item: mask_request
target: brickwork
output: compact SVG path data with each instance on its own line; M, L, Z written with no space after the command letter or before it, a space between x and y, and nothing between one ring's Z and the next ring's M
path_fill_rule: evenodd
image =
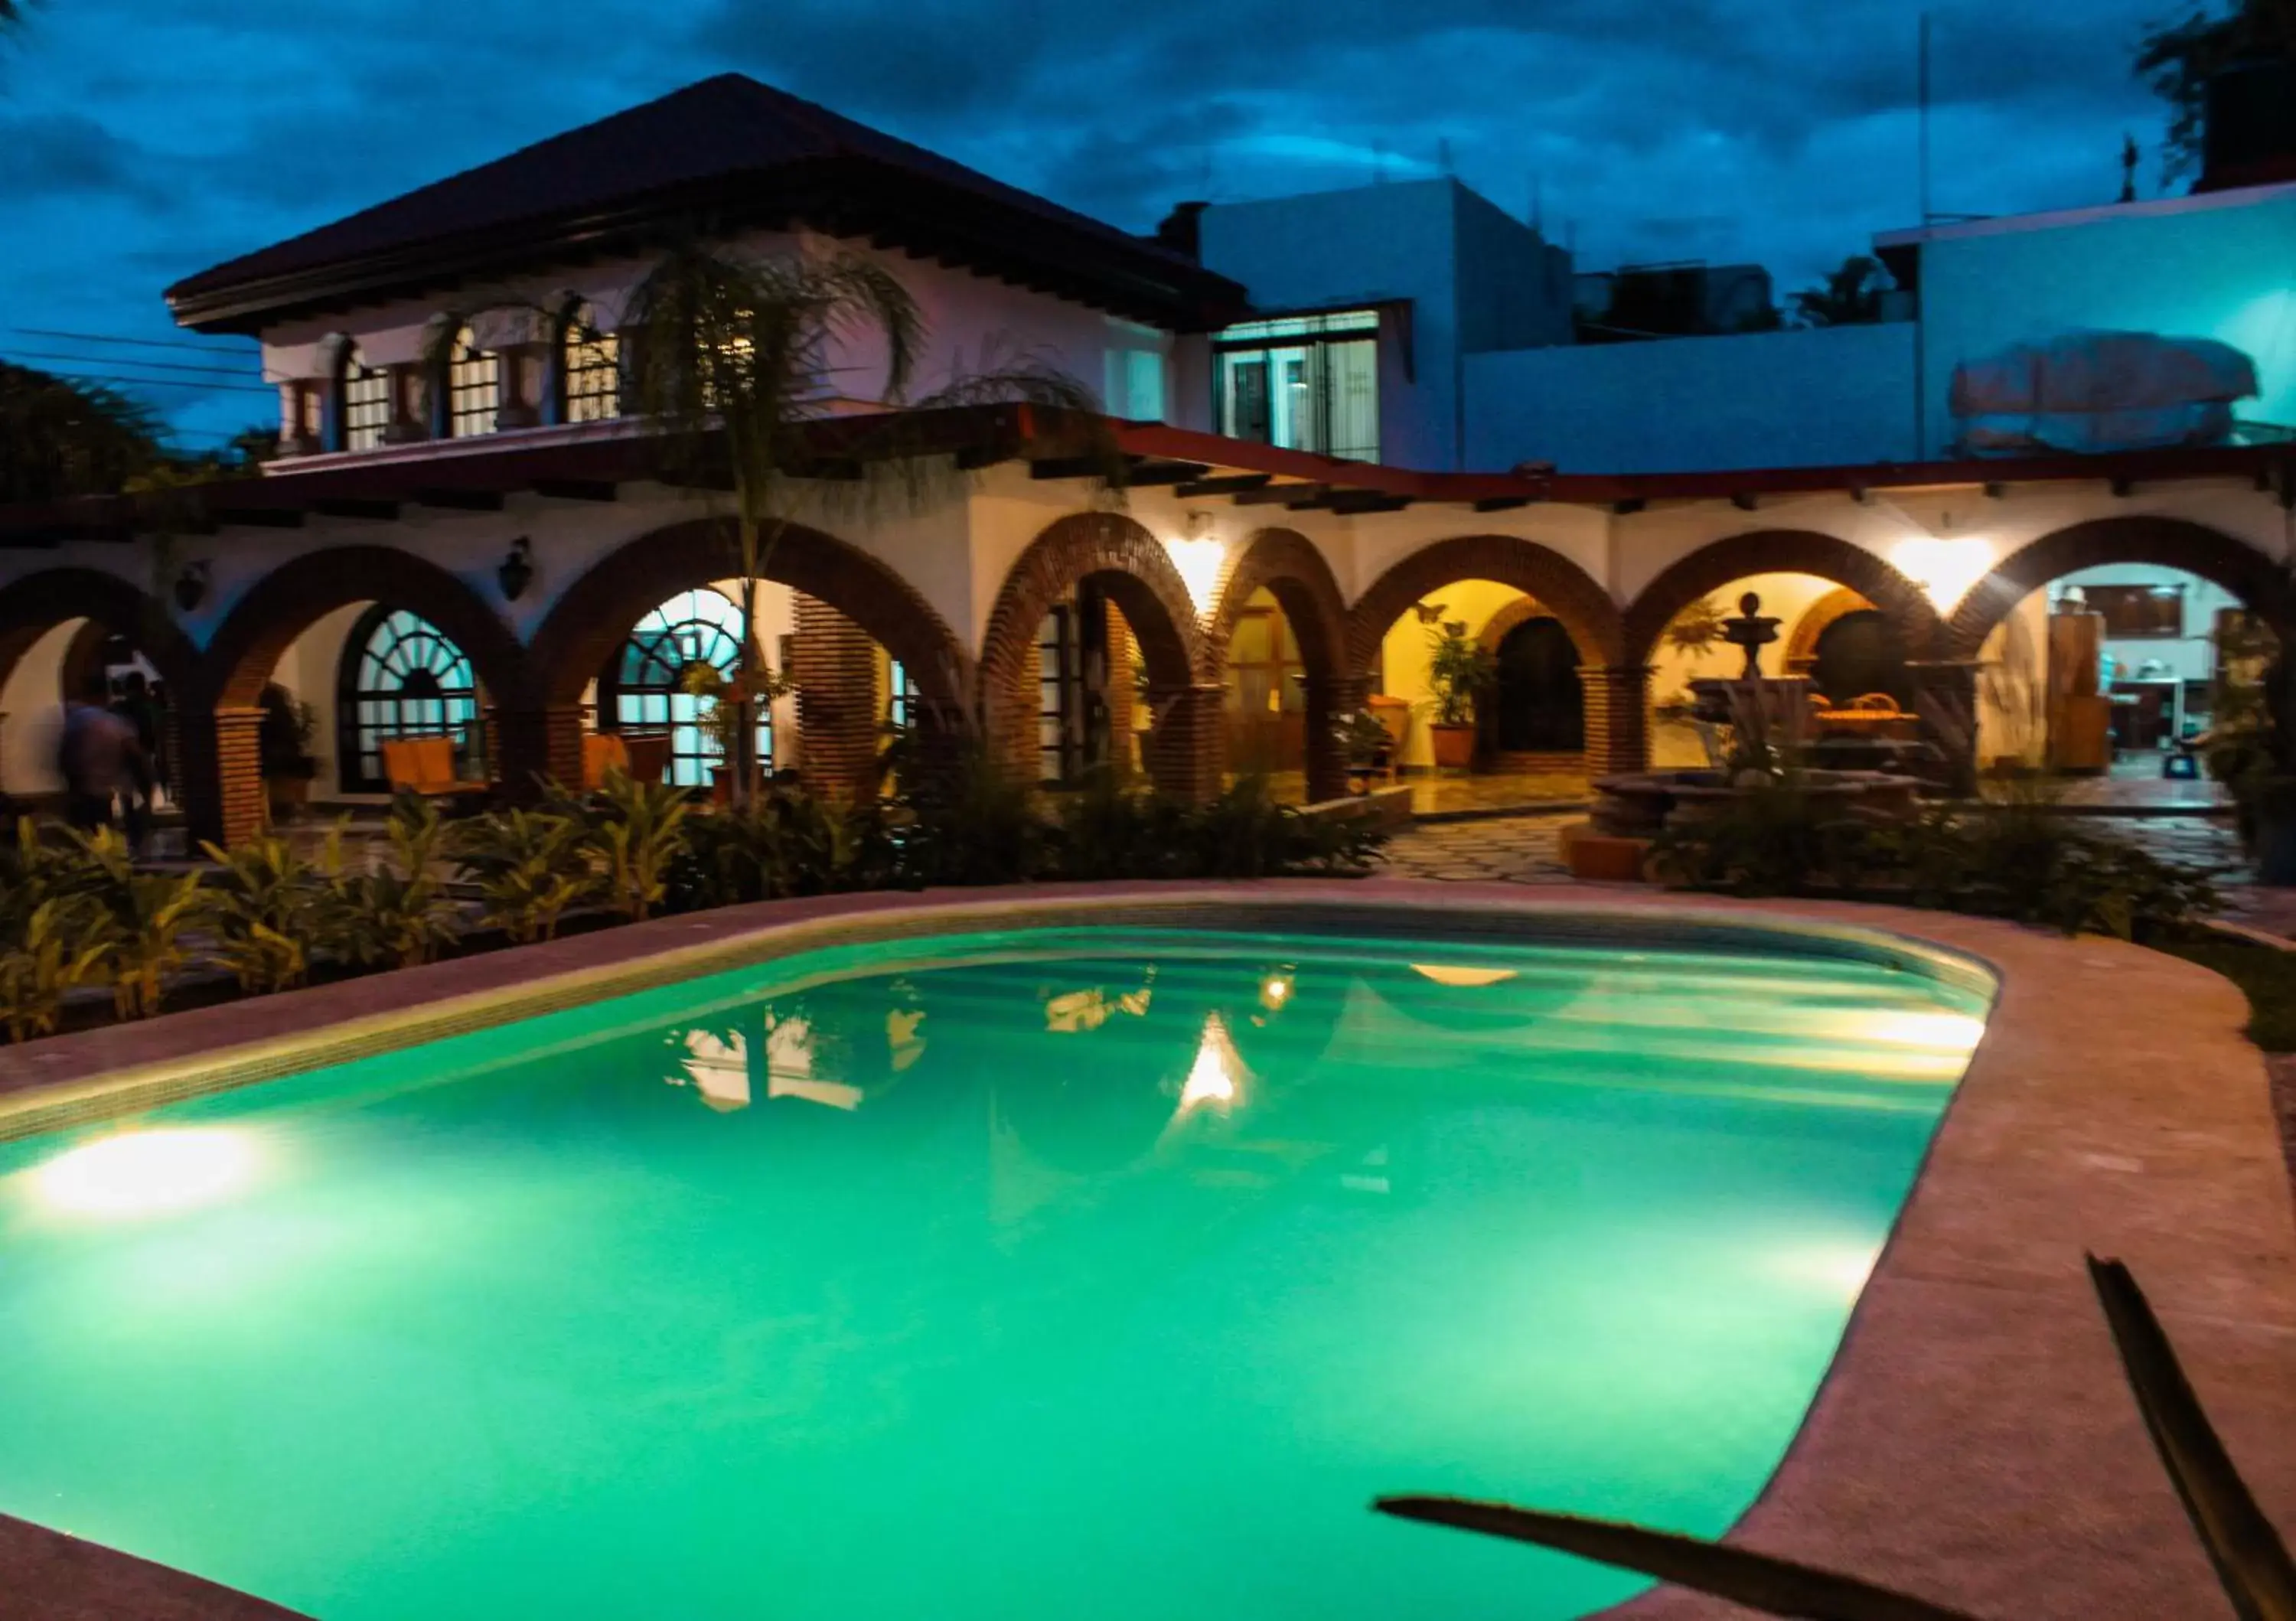
M1623 644L1621 616L1605 590L1574 562L1551 549L1515 536L1470 536L1438 542L1397 562L1365 591L1349 615L1349 667L1363 673L1373 669L1388 628L1413 604L1456 580L1480 578L1511 585L1538 600L1563 626L1583 658L1608 662L1617 657Z
M160 603L116 574L93 569L61 568L36 572L0 588L0 686L4 686L19 659L47 631L71 619L86 618L127 636L148 658L173 692L180 696L195 682L201 657Z
M1818 640L1826 629L1847 614L1873 610L1874 604L1860 593L1849 586L1841 586L1817 599L1796 621L1781 658L1780 669L1787 675L1808 675L1815 667Z
M1044 616L1089 578L1121 614L1143 656L1152 687L1169 693L1193 689L1201 659L1201 643L1189 593L1163 545L1140 524L1118 513L1078 513L1054 522L1036 538L1015 563L1001 587L984 638L980 671L980 712L999 756L1022 780L1034 782L1038 769L1040 694L1035 650ZM1160 741L1152 735L1143 748L1151 774L1160 785L1185 783L1193 793L1202 775L1195 756L1204 745L1193 733L1205 728L1199 702L1185 703L1181 733ZM1218 778L1217 701L1210 720L1211 778Z
M1206 680L1224 681L1228 649L1238 618L1255 593L1265 587L1275 596L1300 646L1303 666L1309 675L1336 677L1345 667L1348 623L1343 596L1326 561L1312 543L1293 530L1274 528L1259 531L1225 565L1205 640Z
M1648 767L1649 666L1611 666L1586 667L1579 670L1585 707L1585 770L1593 776L1644 770Z
M488 711L488 745L496 783L512 798L529 799L538 795L544 782L575 785L582 782L585 710L579 704L528 704L516 707L496 705Z
M193 839L209 839L228 849L260 835L267 824L267 803L260 770L259 732L264 712L256 706L218 706L182 711L177 721L184 757L180 770L184 812Z
M1348 752L1344 742L1334 732L1338 718L1362 708L1368 695L1370 682L1366 676L1321 677L1311 673L1305 678L1305 767L1307 797L1311 804L1343 797L1348 790Z
M1837 537L1811 531L1770 530L1741 534L1706 545L1669 565L1638 595L1625 613L1624 663L1639 663L1649 659L1667 626L1684 608L1747 577L1766 573L1798 573L1816 576L1851 588L1898 623L1910 657L1924 657L1942 642L1943 623L1923 589L1880 556Z
M701 586L738 574L741 551L732 526L724 520L699 519L668 526L631 541L596 563L567 588L533 638L529 657L537 685L547 701L575 703L642 613L677 590ZM883 562L828 535L799 525L783 530L767 561L764 577L819 600L855 622L909 671L929 708L947 718L970 712L973 693L972 667L944 621L918 592Z
M2029 594L2067 573L2100 565L2142 562L2188 570L2233 593L2248 608L2278 628L2296 626L2296 591L2282 565L2251 545L2204 526L2166 517L2136 516L2098 520L2069 527L2032 542L2004 560L1966 594L1952 616L1945 657L1975 659L1989 632Z
M1223 686L1207 683L1193 683L1184 686L1160 688L1152 684L1146 695L1155 721L1143 741L1144 762L1150 779L1163 794L1201 803L1218 795L1223 782Z
M790 674L795 681L803 778L812 790L852 797L874 791L879 741L877 648L859 625L815 597L799 592L795 597L795 631Z
M1128 758L1136 711L1135 641L1122 613L1113 602L1105 602L1105 641L1108 678L1103 698L1107 708L1109 735L1120 764Z
M1978 700L1975 661L1960 659L1910 660L1906 669L1915 687L1915 710L1922 716L1921 735L1938 748L1940 763L1936 785L1951 794L1964 796L1974 793L1977 782Z

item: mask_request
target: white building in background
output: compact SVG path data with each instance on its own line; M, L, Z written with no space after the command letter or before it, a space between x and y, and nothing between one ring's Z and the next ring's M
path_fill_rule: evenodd
M183 803L201 831L239 837L262 820L262 708L275 692L317 708L322 795L377 792L385 741L447 735L458 769L519 790L537 774L577 778L612 732L686 782L711 774L715 748L681 673L735 659L720 490L664 463L621 391L627 296L664 241L695 230L757 251L871 254L911 289L932 323L922 389L948 372L1026 353L1099 387L1132 471L1122 511L1011 407L933 419L957 480L916 510L856 513L836 501L853 441L825 424L756 631L800 684L766 738L776 764L860 791L886 718L980 728L1017 770L1054 782L1129 754L1174 792L1206 793L1230 770L1267 767L1328 795L1345 779L1330 721L1374 693L1400 700L1406 764L1424 761L1424 625L1458 621L1498 655L1502 681L1480 719L1484 760L1602 773L1650 758L1656 704L1692 674L1664 633L1683 610L1755 586L1785 623L1780 651L1846 699L1887 691L1943 734L1984 710L1980 675L2062 575L2110 588L2112 568L2177 569L2287 624L2291 454L2274 443L1974 462L1949 452L1936 399L1962 351L2057 324L2133 323L2248 344L2268 413L2294 412L2275 235L2296 219L2296 187L2279 184L1883 241L1918 318L1833 329L1574 343L1593 306L1610 329L1671 301L1689 332L1747 319L1748 274L1656 266L1592 290L1543 236L1449 179L1177 211L1153 238L1134 237L739 76L718 77L179 282L168 296L186 326L257 336L280 391L289 452L259 479L200 491L190 513L120 498L0 518L0 790L45 790L37 723L87 670L139 656L168 682L182 724ZM835 358L828 418L886 413L882 358L857 341ZM2161 653L2172 733L2195 718L2191 659ZM2205 642L2216 600L2185 593L2174 639ZM1980 725L1976 756L2016 752Z

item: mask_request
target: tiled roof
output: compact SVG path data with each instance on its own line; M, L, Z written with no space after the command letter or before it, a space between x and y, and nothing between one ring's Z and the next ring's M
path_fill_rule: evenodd
M504 274L570 253L623 252L688 223L770 225L795 221L911 249L1158 323L1177 326L1218 324L1242 309L1242 290L1185 257L743 76L721 74L189 277L167 291L180 321L205 331L247 331L287 315L394 296L463 277Z

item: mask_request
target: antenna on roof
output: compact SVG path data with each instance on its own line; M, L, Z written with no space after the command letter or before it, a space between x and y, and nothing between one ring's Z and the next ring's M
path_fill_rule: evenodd
M1529 175L1529 205L1528 222L1533 230L1543 233L1543 193L1542 175L1534 168Z

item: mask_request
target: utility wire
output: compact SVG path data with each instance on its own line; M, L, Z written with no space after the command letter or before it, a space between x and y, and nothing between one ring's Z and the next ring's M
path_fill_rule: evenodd
M208 391L231 391L276 397L276 388L268 385L144 377L129 374L75 372L53 373L70 381L152 388L173 388Z
M261 373L241 367L206 366L163 361L82 356L41 351L20 351L0 358L20 363L36 360L62 362L83 364L92 364L259 381Z
M74 341L178 349L210 355L225 355L247 352L221 348L211 344L114 336L47 329L13 327L6 330L23 335Z

